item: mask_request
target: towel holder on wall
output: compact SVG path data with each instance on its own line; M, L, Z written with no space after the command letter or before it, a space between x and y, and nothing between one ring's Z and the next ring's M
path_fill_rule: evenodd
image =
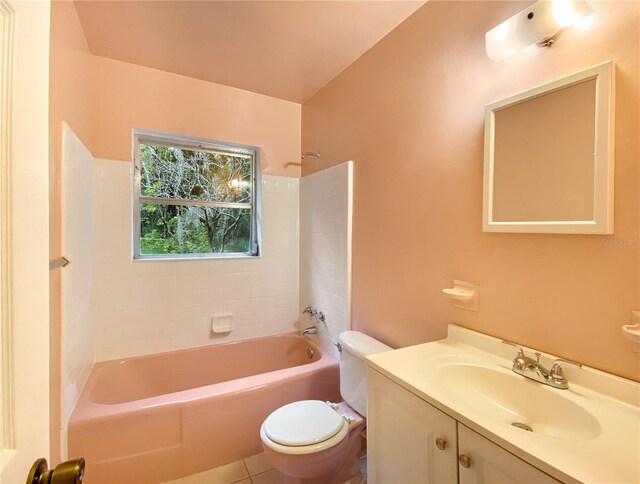
M72 262L65 257L66 256L61 256L61 257L50 259L49 264L49 271L54 270L58 268L63 268L67 266L67 265L71 263Z

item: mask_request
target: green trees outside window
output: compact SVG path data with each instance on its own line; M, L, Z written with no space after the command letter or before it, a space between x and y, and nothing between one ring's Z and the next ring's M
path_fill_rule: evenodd
M254 254L254 222L255 210L254 175L255 153L229 149L222 146L218 149L195 147L172 146L166 142L154 143L141 137L139 141L137 167L139 179L139 252L137 256L181 254L218 254L233 253Z

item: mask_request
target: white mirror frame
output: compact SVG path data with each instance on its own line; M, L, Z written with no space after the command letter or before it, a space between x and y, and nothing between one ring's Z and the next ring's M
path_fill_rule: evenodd
M614 105L615 65L610 61L490 104L485 107L485 136L483 202L483 232L522 233L596 234L613 234L614 184ZM493 192L495 125L495 112L503 109L592 79L596 80L594 165L594 220L499 222L493 220Z

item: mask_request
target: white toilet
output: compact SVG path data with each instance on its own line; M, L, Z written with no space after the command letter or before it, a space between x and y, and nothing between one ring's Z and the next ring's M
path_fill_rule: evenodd
M365 426L367 390L365 355L391 350L392 348L360 332L346 331L339 335L340 347L340 389L344 402L333 404L316 400L298 401L281 407L268 416L261 426L260 433L266 457L285 477L287 483L322 484L344 482L359 473L359 463L357 456L361 446L361 433Z

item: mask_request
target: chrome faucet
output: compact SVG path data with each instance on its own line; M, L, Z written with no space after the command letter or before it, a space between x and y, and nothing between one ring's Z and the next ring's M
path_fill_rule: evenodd
M316 326L311 326L301 330L301 335L304 336L310 334L317 334L318 332L318 330Z
M569 364L582 369L582 364L573 361L562 359L556 359L553 364L550 370L546 369L540 362L541 353L535 352L536 360L525 355L521 347L513 342L503 340L502 343L516 347L519 351L513 361L512 371L527 378L537 381L558 389L568 389L569 386L562 367L563 364Z
M324 323L325 319L325 316L323 312L316 309L311 306L307 306L303 311L303 314L308 314L311 316L310 317L314 318L320 322Z

